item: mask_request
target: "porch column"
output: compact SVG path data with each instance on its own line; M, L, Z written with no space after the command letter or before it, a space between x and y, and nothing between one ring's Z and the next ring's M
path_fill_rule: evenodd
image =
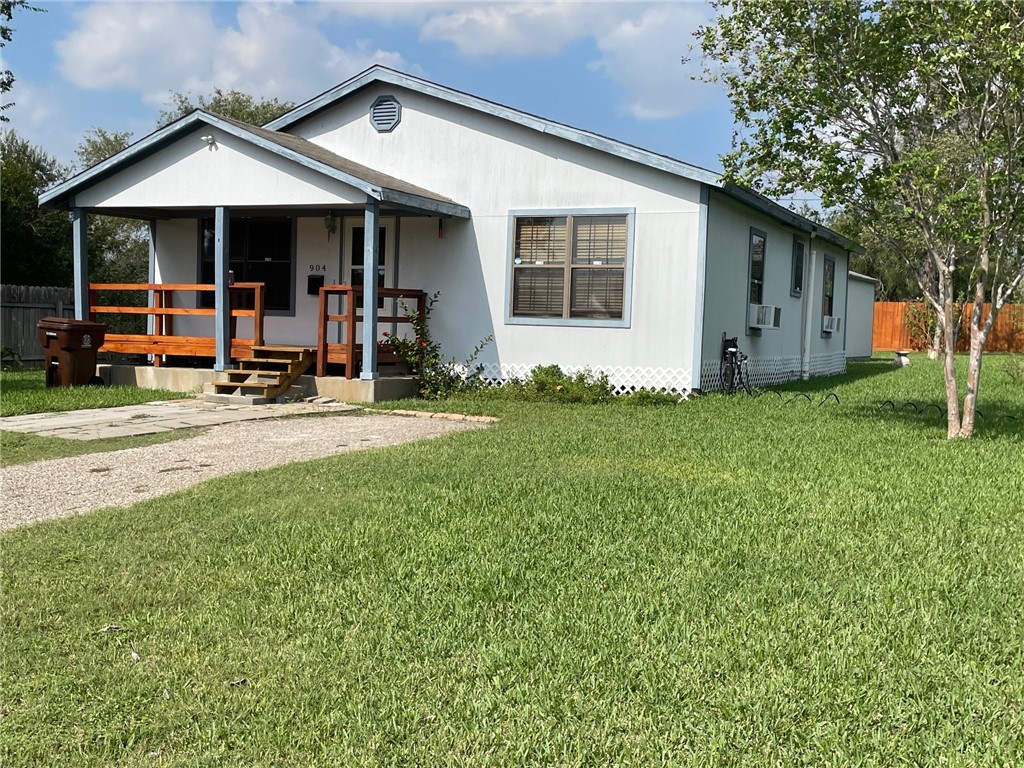
M215 209L215 328L215 346L216 354L214 371L224 371L230 367L230 306L228 284L230 211L228 207L220 206Z
M361 380L375 380L379 378L377 367L377 330L378 248L379 202L368 197L365 209L364 226L364 249L363 264L364 290L362 326L363 330L363 345Z
M72 209L73 237L73 267L75 316L76 320L89 320L89 273L87 239L87 215L83 209L76 207Z
M156 231L157 223L155 219L151 219L148 226L149 234L148 281L151 285L156 282ZM156 317L152 315L147 315L147 334L153 335ZM154 307L154 291L150 289L147 293L149 307Z

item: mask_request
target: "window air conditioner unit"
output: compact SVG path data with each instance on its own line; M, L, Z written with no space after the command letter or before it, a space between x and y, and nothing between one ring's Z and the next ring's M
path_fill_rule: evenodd
M754 328L766 328L770 329L779 328L781 323L781 307L769 305L750 304L748 314L749 327Z
M822 331L826 333L837 333L840 331L841 323L841 318L836 316L823 316Z

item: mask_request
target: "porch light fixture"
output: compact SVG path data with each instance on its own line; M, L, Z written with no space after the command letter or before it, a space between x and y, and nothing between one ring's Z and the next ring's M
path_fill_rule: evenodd
M327 215L324 218L324 224L327 234L327 240L330 242L331 235L335 233L337 229L337 223L336 218L333 213L333 211L329 211Z
M211 151L217 148L216 143L216 138L212 135L209 134L201 136L201 140L206 143L206 144Z

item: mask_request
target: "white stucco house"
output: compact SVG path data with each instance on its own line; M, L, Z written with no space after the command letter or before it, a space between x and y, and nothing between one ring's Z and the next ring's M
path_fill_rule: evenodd
M265 285L262 342L315 347L323 324L319 314L320 285L354 285L373 296L381 287L442 292L432 317L432 331L447 353L462 359L485 336L494 335L479 360L488 379L524 376L537 364L604 372L619 392L647 386L681 393L718 388L723 334L740 339L753 385L764 385L845 370L849 257L859 246L751 191L723 183L719 175L675 159L535 116L377 65L258 128L197 110L40 196L40 205L74 212L77 311L84 319L92 307L87 270L86 217L106 214L147 219L151 229L151 305L158 309L151 324L166 342L170 336L209 340L210 368L231 369L247 351L232 344L229 282ZM364 302L347 341L361 345L357 360L338 358L347 376L373 383L380 375L375 340L393 327L394 291L378 302ZM342 343L348 324L338 323L323 330L332 344ZM180 286L171 309L160 285ZM237 334L252 320L242 311Z

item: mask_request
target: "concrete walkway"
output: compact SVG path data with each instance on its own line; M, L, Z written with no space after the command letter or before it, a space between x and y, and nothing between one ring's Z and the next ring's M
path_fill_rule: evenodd
M80 440L135 436L158 433L182 428L215 426L230 423L300 414L358 410L357 406L337 402L324 398L319 401L251 406L212 404L196 399L151 402L139 405L60 412L52 412L0 418L0 430Z

